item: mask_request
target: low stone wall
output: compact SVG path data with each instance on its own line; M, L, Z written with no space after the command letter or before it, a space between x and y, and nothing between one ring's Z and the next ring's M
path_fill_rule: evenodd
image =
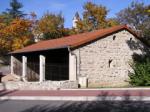
M53 90L60 89L60 88L64 89L71 88L69 89L74 88L78 88L78 84L77 81L46 81L41 83L39 82L21 82L23 81L16 82L10 81L8 82L0 83L0 90L8 89L9 90L19 89L20 90Z

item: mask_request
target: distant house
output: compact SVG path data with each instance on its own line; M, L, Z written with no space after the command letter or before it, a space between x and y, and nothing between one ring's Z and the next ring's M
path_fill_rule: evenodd
M22 76L23 79L29 81L38 81L42 82L50 80L59 82L60 81L65 81L76 82L82 87L120 87L129 85L128 80L129 80L128 73L133 71L130 65L133 61L134 54L144 54L145 52L146 46L140 41L138 36L129 28L125 25L121 25L113 27L94 31L75 35L70 36L57 39L42 41L19 50L17 50L11 53L11 74L12 73Z

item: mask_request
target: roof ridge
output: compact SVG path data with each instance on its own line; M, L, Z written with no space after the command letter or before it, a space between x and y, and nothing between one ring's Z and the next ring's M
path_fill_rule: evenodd
M17 50L11 53L21 53L37 51L52 49L61 48L63 46L71 46L73 48L84 44L89 42L103 37L107 35L109 35L115 32L125 29L129 31L131 33L137 37L138 37L136 33L131 30L127 25L118 25L113 27L102 29L96 30L89 32L88 32L77 34L72 35L63 37L61 38L45 40L39 42L28 46L21 49Z
M67 36L66 36L59 38L52 39L44 40L37 42L37 43L45 41L54 40L66 38L74 36L83 35L89 33L91 33L99 31L106 30L116 27L121 26L119 27L129 28L126 24L124 25L119 25L107 28L100 29L89 31L91 32L85 32L71 35Z

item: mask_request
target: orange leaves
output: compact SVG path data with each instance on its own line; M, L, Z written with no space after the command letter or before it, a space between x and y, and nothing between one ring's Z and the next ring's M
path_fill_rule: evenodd
M58 14L58 15L47 12L38 22L38 28L42 33L55 32L57 30L62 28L64 23L64 19L61 14Z
M10 25L5 28L5 33L7 33L11 34L11 35L16 37L21 38L21 36L26 35L26 32L28 32L30 27L31 27L31 22L27 20L21 19L16 19L12 21Z
M105 28L107 26L107 22L106 17L108 13L108 11L106 7L104 6L95 4L91 2L86 2L83 6L84 11L83 14L83 20L77 22L77 28L79 32L85 32L93 30Z
M22 40L17 38L15 38L12 45L12 50L15 50L23 47Z
M9 25L6 26L2 25L5 23L0 23L0 45L3 49L7 49L7 51L10 51L15 50L21 48L26 45L29 40L30 40L32 36L31 31L32 22L28 20L22 19L16 18L18 19L14 19Z

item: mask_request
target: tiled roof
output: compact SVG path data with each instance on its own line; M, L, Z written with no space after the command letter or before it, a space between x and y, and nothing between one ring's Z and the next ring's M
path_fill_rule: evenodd
M138 37L132 30L125 25L120 25L116 26L109 28L97 30L89 32L69 36L56 39L41 41L37 43L30 45L21 49L17 50L11 53L26 53L28 52L39 51L53 49L66 48L64 47L68 48L66 47L74 48L82 45L95 40L98 39L102 38L106 36L122 30L126 30L128 31L137 37Z

